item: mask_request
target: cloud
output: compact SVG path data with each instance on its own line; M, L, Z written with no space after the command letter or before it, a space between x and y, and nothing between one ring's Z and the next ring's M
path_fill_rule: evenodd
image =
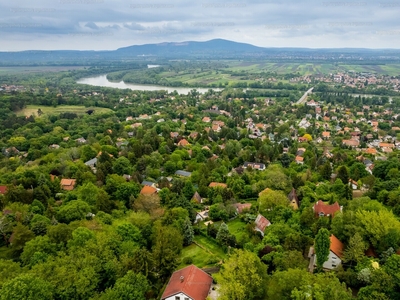
M309 47L313 48L340 47L400 48L400 24L398 20L400 1L374 2L359 0L346 1L308 0L301 1L289 0L212 0L189 1L185 0L168 1L164 0L136 0L127 2L122 0L38 0L34 2L26 0L19 0L18 5L14 3L0 3L0 35L2 39L0 50L53 49L114 49L135 44L155 43L173 41L197 40L202 41L215 38L223 38L268 47Z

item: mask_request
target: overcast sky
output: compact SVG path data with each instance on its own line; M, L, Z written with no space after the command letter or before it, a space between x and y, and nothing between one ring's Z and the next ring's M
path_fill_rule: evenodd
M267 47L288 47L333 48L343 47L360 48L400 48L400 1L376 2L369 1L265 0L231 0L225 1L213 0L139 1L105 0L15 0L0 2L0 51L73 49L80 50L111 50L130 45L167 42L196 41L204 41L216 38L222 38Z

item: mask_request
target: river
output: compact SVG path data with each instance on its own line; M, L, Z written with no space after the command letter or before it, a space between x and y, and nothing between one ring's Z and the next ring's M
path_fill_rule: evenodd
M191 90L196 89L198 93L203 93L207 92L210 88L197 88L175 87L169 87L153 85L135 84L126 83L122 81L118 82L113 82L108 80L106 75L96 76L92 77L82 78L77 81L78 84L84 84L96 86L116 88L125 89L137 90L146 91L150 91L165 90L169 93L176 91L181 94L187 95ZM222 89L217 88L213 88L214 91L219 91Z

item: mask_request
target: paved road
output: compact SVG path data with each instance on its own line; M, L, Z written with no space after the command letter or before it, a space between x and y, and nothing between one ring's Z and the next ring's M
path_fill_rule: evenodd
M311 88L307 91L305 93L296 103L293 104L296 105L302 104L306 101L308 94L310 94L311 93L314 87Z

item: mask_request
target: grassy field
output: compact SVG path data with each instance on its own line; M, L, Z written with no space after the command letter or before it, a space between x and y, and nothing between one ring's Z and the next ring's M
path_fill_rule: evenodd
M200 268L209 267L213 265L209 263L216 260L216 259L220 260L220 259L193 243L182 250L181 257L182 259L186 257L190 257L192 260L192 264L193 264ZM186 264L182 262L181 264L178 268L178 269L186 266Z
M91 109L95 109L95 114L107 113L112 111L111 109L105 108L95 107L91 108L83 106L71 106L63 105L55 107L48 106L34 105L27 105L27 107L16 114L19 116L30 116L32 115L37 116L37 112L39 108L41 109L44 114L57 114L55 115L65 112L69 112L79 114L84 114L87 110Z
M247 225L238 218L235 219L227 223L228 228L231 234L235 235L237 240L240 240L243 235L247 235L248 233L247 234L245 227Z
M320 74L327 74L353 70L357 72L368 72L382 74L386 74L391 76L400 74L400 64L365 65L351 65L327 63L311 63L289 62L278 63L274 62L262 62L258 63L242 62L231 62L228 70L235 71L248 71L256 73L259 72L276 72L277 74L298 73L301 75Z
M215 257L219 259L222 259L226 257L226 254L222 249L218 243L211 238L207 237L208 236L197 235L196 237L195 235L194 241L212 253L213 257Z
M48 72L56 72L72 70L79 70L85 68L82 66L31 66L33 67L27 66L18 66L14 67L0 67L0 75L11 74L37 73Z

